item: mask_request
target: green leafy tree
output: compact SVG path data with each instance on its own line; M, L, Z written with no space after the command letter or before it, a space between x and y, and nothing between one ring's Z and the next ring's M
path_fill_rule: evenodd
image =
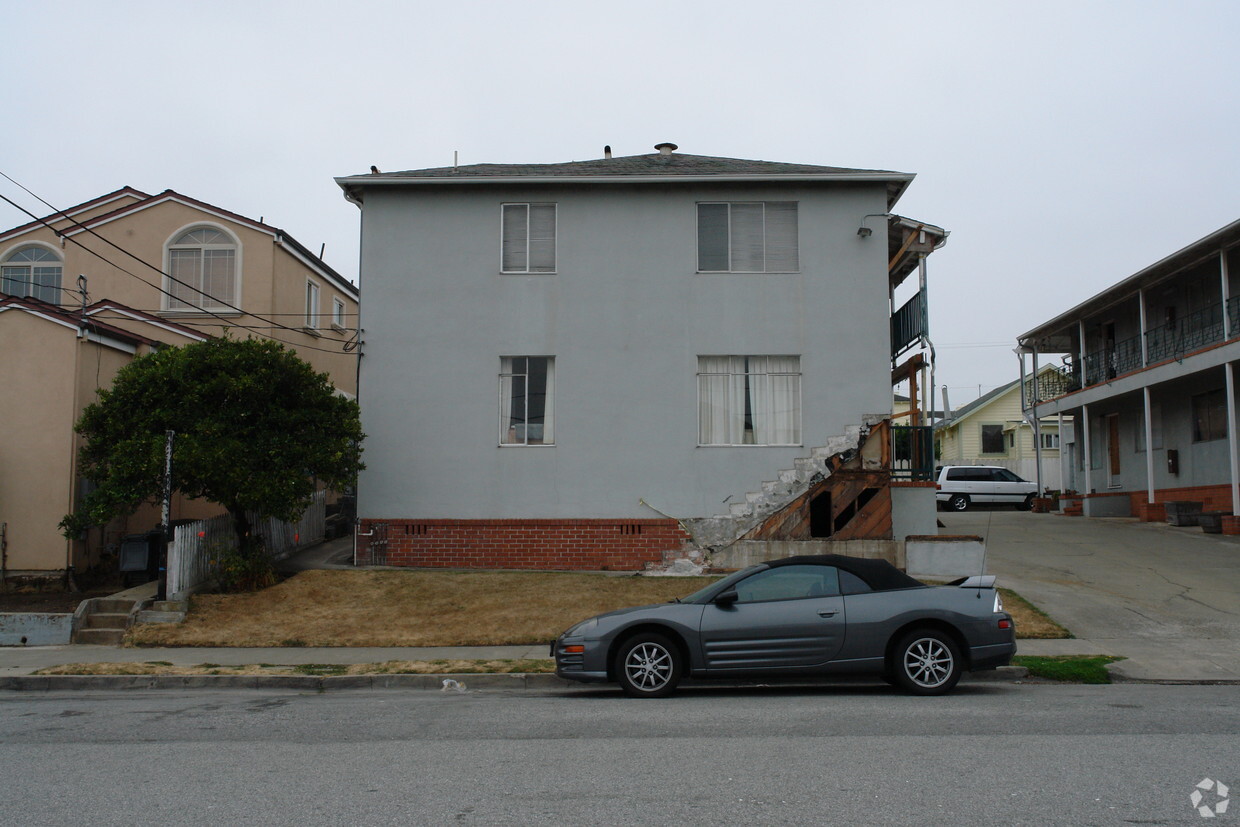
M361 434L358 404L335 393L327 375L319 373L284 346L267 340L223 338L159 351L136 360L118 371L112 387L85 409L75 428L87 440L80 453L80 473L97 484L76 512L60 523L67 537L77 537L86 528L132 512L141 502L159 499L163 489L166 430L175 431L172 471L173 489L189 497L210 499L228 509L244 555L257 549L247 513L295 521L311 500L317 481L337 489L353 483L360 468Z

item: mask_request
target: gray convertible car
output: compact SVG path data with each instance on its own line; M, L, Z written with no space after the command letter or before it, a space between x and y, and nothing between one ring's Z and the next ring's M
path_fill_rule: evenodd
M740 571L674 602L614 611L584 620L563 633L551 646L559 677L584 682L617 682L629 696L648 698L669 696L683 678L793 678L814 675L875 675L918 695L945 694L955 686L963 671L992 669L1009 663L1016 650L1014 622L1003 609L991 575L963 578L945 586L927 586L884 561L833 555L793 557L767 562Z

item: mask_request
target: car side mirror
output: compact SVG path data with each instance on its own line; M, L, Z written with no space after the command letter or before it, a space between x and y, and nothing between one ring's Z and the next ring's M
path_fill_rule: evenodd
M715 596L713 602L717 605L723 607L729 607L738 601L738 595L735 589L728 589Z

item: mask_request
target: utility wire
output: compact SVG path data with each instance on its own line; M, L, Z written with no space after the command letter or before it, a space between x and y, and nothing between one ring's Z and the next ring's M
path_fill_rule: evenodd
M292 332L301 333L300 329L288 326L256 314L242 310L174 277L80 223L52 205L0 170L0 175L22 189L54 211L53 217L63 217L81 229L143 265L166 277L170 280L243 315L265 322L271 327ZM59 237L72 243L118 270L146 284L169 298L183 300L170 292L110 260L101 254L53 227L47 220L36 215L1 193L0 198L25 214L41 225L53 231ZM268 338L295 347L330 353L350 352L357 345L347 341L342 349L328 349L294 342L267 334ZM224 326L250 329L204 307L197 309L219 320Z

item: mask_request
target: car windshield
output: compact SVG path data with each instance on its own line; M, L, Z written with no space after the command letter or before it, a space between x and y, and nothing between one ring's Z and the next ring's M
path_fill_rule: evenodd
M765 566L761 564L745 568L726 577L719 581L715 581L693 593L679 599L680 603L696 603L705 602L706 597L744 578Z

